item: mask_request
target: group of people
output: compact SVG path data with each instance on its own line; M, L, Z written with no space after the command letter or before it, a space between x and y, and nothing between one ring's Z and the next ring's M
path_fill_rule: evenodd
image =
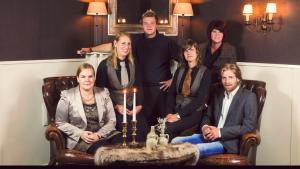
M200 45L193 40L189 39L182 45L182 49L172 40L157 31L157 17L154 11L148 10L142 15L142 24L144 32L132 42L130 35L124 32L118 33L113 42L93 47L80 49L82 53L95 51L104 52L111 52L110 56L99 64L96 74L93 67L87 63L82 64L77 71L78 87L63 91L57 107L56 118L56 123L59 129L67 135L67 148L78 150L93 154L98 147L108 144L121 143L122 120L123 116L127 115L129 130L133 113L133 97L132 92L128 92L126 100L126 111L123 104L123 89L130 91L134 88L138 89L136 103L137 135L137 141L141 142L146 140L146 136L149 130L149 126L156 125L158 117L167 119L166 132L170 137L171 143L184 142L191 142L199 147L201 158L209 155L227 152L232 153L239 153L239 139L243 133L256 129L256 95L239 87L242 80L241 72L236 63L236 55L235 48L224 41L226 33L226 23L220 20L212 21L208 26L207 32L208 42ZM224 89L211 96L212 100L206 112L202 111L206 106L210 85L216 82L222 82ZM199 134L186 137L179 137L182 131L196 125L200 126ZM180 64L173 77L170 70L170 60L177 60ZM131 140L130 131L126 139Z

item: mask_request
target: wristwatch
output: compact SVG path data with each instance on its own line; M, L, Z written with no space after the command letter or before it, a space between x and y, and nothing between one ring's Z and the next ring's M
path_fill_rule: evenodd
M177 119L181 119L180 115L177 113L176 114Z

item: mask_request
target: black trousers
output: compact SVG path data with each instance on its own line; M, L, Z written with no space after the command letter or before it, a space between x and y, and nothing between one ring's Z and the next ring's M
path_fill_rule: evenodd
M95 154L98 148L104 146L115 144L118 144L122 142L122 134L120 134L122 133L118 134L114 136L109 139L102 139L98 141L91 145L87 151L87 153L91 154Z
M160 90L159 86L145 86L143 87L144 97L144 103L143 110L145 114L145 116L150 126L154 125L158 123L157 119L158 117L163 118L166 116L166 111L167 95L167 91L164 91Z
M145 142L146 140L147 133L151 130L150 129L147 121L143 114L143 109L142 111L138 113L136 117L137 123L137 129L136 133L137 133L136 137L136 141L141 142ZM127 115L127 129L126 138L127 142L131 142L132 140L132 125L131 120L132 122L132 116ZM118 131L122 132L122 129L123 115L117 112L116 113L116 117L117 121L116 128Z
M182 131L183 133L183 131L199 125L200 121L201 123L202 115L202 111L198 111L191 113L189 116L183 117L179 120L175 122L171 123L166 122L166 132L164 133L168 134L170 139L168 140L170 141L175 137L179 136Z

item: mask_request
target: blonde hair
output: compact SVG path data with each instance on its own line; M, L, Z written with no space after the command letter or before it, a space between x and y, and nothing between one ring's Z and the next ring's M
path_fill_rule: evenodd
M108 58L108 62L111 64L114 69L117 69L117 56L118 56L116 47L113 46L112 53ZM125 32L119 32L115 37L115 39L114 40L118 42L119 41L121 37L126 36L131 40L131 38L129 34ZM130 50L128 55L127 58L129 62L129 63L134 64L134 58L132 54L132 50Z
M79 76L79 74L85 69L91 69L93 71L93 75L95 76L95 72L94 68L91 64L87 63L84 63L80 65L77 70L76 75L78 78Z
M227 63L223 65L220 72L222 76L223 72L224 72L228 70L232 71L235 75L237 79L241 80L240 81L239 84L242 80L242 76L240 68L235 64L231 63Z

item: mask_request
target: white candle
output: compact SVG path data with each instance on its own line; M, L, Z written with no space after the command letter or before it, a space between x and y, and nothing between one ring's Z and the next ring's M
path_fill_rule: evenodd
M123 108L124 106L123 115L123 123L126 123L127 122L126 111L126 91L127 93L126 89L123 90L124 96L124 103Z
M134 88L133 91L133 117L132 121L136 121L136 88Z

